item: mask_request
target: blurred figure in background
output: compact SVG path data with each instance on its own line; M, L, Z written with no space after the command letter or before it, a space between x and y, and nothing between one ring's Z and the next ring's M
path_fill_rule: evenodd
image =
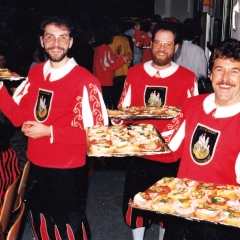
M16 77L20 76L19 74L11 71L11 69L9 69L9 65L7 60L6 57L7 54L5 53L7 52L1 49L0 52L0 68L6 68L10 71L12 76L16 76Z
M29 36L25 34L26 35L22 34L24 35L16 36L14 39L13 50L11 53L11 55L9 55L7 61L8 59L9 68L14 72L16 72L22 76L26 77L28 74L29 69L32 61L32 55L30 42L30 38Z
M120 44L116 50L115 55L112 50L108 45L112 43L114 34L113 26L109 19L105 19L100 21L100 25L96 27L95 32L96 41L95 46L96 46L94 54L93 70L93 74L98 78L101 83L102 88L102 92L104 101L107 108L112 109L114 103L113 98L114 92L113 83L114 71L124 65L128 61L132 59L132 53L130 52L123 54L125 55L119 56L122 50Z
M133 50L133 60L132 62L134 66L140 63L141 63L142 57L142 50L141 48L136 46L133 42L132 37L134 36L135 30L135 25L134 23L133 27L128 30L124 32L124 36L125 35L129 37L131 37L131 43L133 47L132 46Z
M113 85L114 87L113 106L114 109L117 109L117 107L123 88L124 84L132 58L124 64L119 68L114 71ZM120 56L122 56L128 53L132 53L132 51L128 38L121 33L121 28L119 23L115 23L115 35L113 39L113 41L109 46L112 50L114 54L116 54L119 46L121 46L121 51L119 55Z
M93 46L95 42L95 37L94 30L90 28L87 29L82 31L80 41L76 43L77 45L74 50L76 49L77 53L73 53L76 61L79 65L85 68L91 72L92 74L93 70L93 62L94 50Z
M136 23L135 28L135 32L133 38L132 38L135 45L142 48L142 58L141 62L143 63L151 60L152 59L150 47L151 40L153 31L158 22L162 20L161 16L159 15L154 15L152 19L150 24L149 29L144 29L144 27L139 24L141 23L137 22Z
M33 61L30 66L30 68L42 62L44 62L45 58L44 59L44 54L40 46L41 45L35 47L32 55Z
M194 44L194 40L202 34L202 30L200 25L199 25L197 21L195 21L191 18L187 18L183 23L182 27L182 31L183 41L178 50L175 54L174 57L174 62L185 67L194 72L197 77L198 78L203 77L207 77L207 60L204 52L202 48Z

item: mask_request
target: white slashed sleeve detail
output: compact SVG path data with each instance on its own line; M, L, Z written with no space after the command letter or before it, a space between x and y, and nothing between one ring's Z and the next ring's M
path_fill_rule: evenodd
M168 145L172 151L176 151L179 147L181 143L185 136L185 120L181 125L179 129L175 135L171 140L169 144Z
M188 88L187 93L188 99L190 97L199 95L198 88L198 84L196 80L194 82L194 88L192 93Z
M107 127L108 123L109 119L108 120L108 115L106 107L101 93L100 92L98 88L98 93L100 101L102 112L104 122L104 126L105 124Z
M194 86L194 90L193 95L195 96L199 95L198 88L198 83L195 79Z
M82 120L84 129L86 129L88 127L93 126L93 118L91 108L89 102L89 97L88 92L85 86L84 85L83 91L82 108Z
M28 78L25 80L18 86L13 95L13 99L19 106L20 100L21 102L22 97L28 93L28 89L30 85L29 81L28 83Z
M125 107L129 107L131 103L131 85L130 85L126 94L122 103L122 107L124 108Z
M240 153L239 153L235 164L235 168L236 178L236 182L240 184Z
M161 134L164 138L165 137L169 136L173 134L174 130L173 129L171 130L162 132Z

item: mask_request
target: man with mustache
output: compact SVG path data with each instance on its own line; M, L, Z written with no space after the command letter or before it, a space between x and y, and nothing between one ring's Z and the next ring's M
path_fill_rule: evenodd
M108 125L107 112L102 98L100 82L87 70L77 65L74 59L67 57L68 51L73 46L72 26L65 18L53 17L44 21L41 25L41 31L40 42L49 58L47 62L38 64L30 69L27 81L18 94L21 98L19 105L15 103L1 82L0 97L0 108L15 126L22 126L22 131L28 138L28 145L27 156L31 163L29 178L31 185L27 195L28 206L31 212L33 227L36 239L71 239L86 240L87 235L85 209L87 192L87 183L86 152L87 148L86 135L86 128L95 125Z
M211 73L210 77L214 93L201 95L185 100L181 111L172 122L166 128L163 133L166 141L173 152L172 160L176 160L181 156L181 161L179 167L177 177L192 179L197 181L222 185L233 185L240 186L240 127L239 129L240 116L240 42L234 39L230 39L222 42L213 52L209 61L209 69ZM179 218L172 218L169 222L165 222L166 229L164 239L170 240L175 239L198 240L239 239L239 229L231 228L208 223L200 223L196 221L190 221Z
M152 37L151 48L152 60L135 66L129 69L120 101L118 107L120 108L135 106L149 106L156 107L164 105L173 106L181 106L184 100L190 97L198 94L197 85L195 79L195 74L187 69L178 65L171 60L178 47L179 37L177 25L171 22L163 21L158 23L153 31ZM178 166L178 162L164 164L164 159L160 159L159 155L152 156L136 157L129 160L127 168L124 193L123 202L123 213L126 224L132 229L134 240L139 240L144 238L145 227L150 225L150 218L145 212L136 210L128 206L129 199L133 199L135 194L145 190L163 177L172 176L176 175ZM157 129L161 132L170 120L159 120L150 119L134 121L133 124L142 123L149 123L155 125Z

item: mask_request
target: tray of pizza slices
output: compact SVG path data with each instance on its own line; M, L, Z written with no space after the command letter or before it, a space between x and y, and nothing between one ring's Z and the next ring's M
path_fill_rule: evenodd
M137 193L134 197L134 199L129 202L129 205L135 208L152 211L161 214L168 214L185 218L189 220L205 221L238 227L240 227L240 188L233 185L219 185L211 183L200 182L188 179L183 179L171 177L164 177L146 190L146 191Z
M151 155L162 154L171 152L161 135L153 124L142 124L123 125L103 126L97 125L88 128L87 136L88 140L88 156L97 156L95 157L104 156L109 157L116 156L114 157L134 156Z
M108 111L108 115L110 118L123 119L121 120L127 119L125 120L138 119L171 119L175 117L180 111L180 107L169 106L163 105L165 106L157 107L141 106L135 107L137 106L123 108L118 110L106 110Z

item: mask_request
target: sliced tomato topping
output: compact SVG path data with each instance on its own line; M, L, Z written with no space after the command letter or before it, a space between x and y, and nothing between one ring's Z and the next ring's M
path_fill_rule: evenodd
M216 189L216 185L213 183L200 183L197 188L198 189L204 189L211 190Z
M152 199L148 193L144 192L140 193L140 194L143 199L150 200Z
M151 193L158 193L160 195L169 193L171 190L168 186L158 186L154 185L152 186L148 189L147 189L146 193L150 194Z

